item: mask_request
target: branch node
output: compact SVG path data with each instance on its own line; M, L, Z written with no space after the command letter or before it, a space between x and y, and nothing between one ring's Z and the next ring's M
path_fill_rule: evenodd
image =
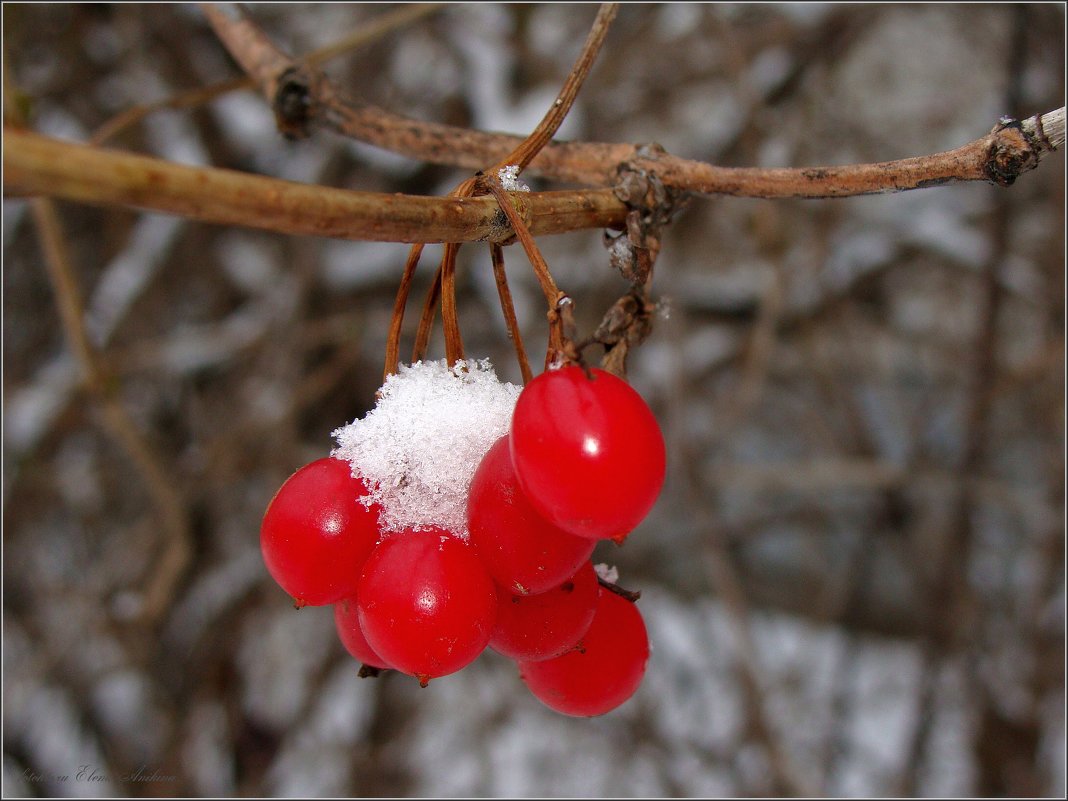
M1033 135L1028 134L1019 120L1003 115L992 131L992 141L983 165L983 170L989 182L1006 187L1011 186L1021 174L1038 166L1040 148Z
M636 284L647 284L660 247L660 231L691 198L688 194L665 184L655 171L657 162L666 152L660 145L653 143L638 146L634 159L618 165L616 169L617 181L613 188L614 195L629 207L624 233L614 237L606 232L604 244L610 251L610 262L626 279Z
M293 65L284 70L278 77L272 105L279 131L289 140L303 139L309 137L309 128L313 117L312 112L313 94L312 89L313 79L308 70L300 65Z

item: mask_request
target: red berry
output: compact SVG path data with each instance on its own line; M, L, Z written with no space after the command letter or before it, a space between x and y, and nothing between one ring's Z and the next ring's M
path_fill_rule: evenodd
M348 652L358 661L365 665L378 668L388 668L389 666L368 644L360 626L358 616L358 608L354 598L349 598L334 604L334 619L337 632L342 643Z
M513 593L523 595L547 592L570 578L581 565L589 560L596 543L588 539L571 535L551 524L536 512L519 487L512 464L507 434L499 439L484 456L472 479L468 497L467 518L471 541L484 565L498 585Z
M422 683L459 670L474 660L486 647L495 624L497 609L496 591L492 580L469 545L442 528L408 530L388 537L377 546L365 565L356 595L361 629L372 649L397 670L418 677Z
M533 694L551 709L572 716L596 716L613 710L633 696L643 678L649 653L649 645L643 620L635 604L612 592L601 589L597 609L590 628L580 641L580 648L545 661L519 663L520 674Z
M518 399L511 426L510 449L519 484L535 509L552 523L570 533L594 539L612 538L620 542L646 516L658 497L665 475L665 446L654 415L639 394L623 380L598 368L590 368L590 377L582 367L570 366L541 373L524 388Z
M262 522L260 536L262 554L268 571L281 587L301 605L328 605L354 594L362 567L379 538L377 506L367 507L358 500L369 493L363 481L352 476L349 462L331 458L322 458L302 467L285 482L269 504Z
M498 593L497 623L489 645L499 653L518 661L538 661L558 656L573 648L586 633L590 626L597 606L599 585L592 565L588 560L573 577L556 588L537 595L516 596L502 591Z

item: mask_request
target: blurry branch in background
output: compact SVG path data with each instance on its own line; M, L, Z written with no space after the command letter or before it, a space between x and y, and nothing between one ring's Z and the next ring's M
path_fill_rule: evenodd
M922 665L917 698L917 716L908 741L908 768L901 777L900 792L907 797L918 793L926 756L932 753L933 730L943 669L950 658L963 653L962 691L971 698L977 721L970 746L978 754L991 746L990 720L1001 716L993 687L979 675L979 655L984 636L991 637L991 616L982 610L983 600L969 579L969 566L973 565L977 538L976 509L980 508L977 484L988 460L994 392L999 366L999 319L1005 299L1004 275L1011 250L1013 204L1002 193L995 196L990 224L991 249L981 269L982 293L967 380L968 395L963 412L962 446L956 467L957 478L951 516L931 565L919 571L924 589L927 625L921 644ZM1008 55L1005 107L1012 111L1022 106L1023 78L1027 65L1027 6L1013 8L1013 36ZM1057 119L1035 118L1021 125L1020 130L1031 141L1064 143L1064 109ZM1005 779L990 763L1006 763L1007 758L980 759L979 794L1000 795L1010 793ZM1041 794L1041 783L1023 773L1010 785L1031 784L1030 793ZM1038 711L1030 708L1021 718L1037 727ZM1037 754L1023 746L1025 762L1038 766ZM1004 751L1005 743L994 742L993 752ZM1003 740L1003 730L992 734L995 741ZM1037 643L1029 643L1038 663Z
M116 115L96 129L88 143L95 145L101 145L151 114L166 109L186 109L199 106L230 92L257 88L254 82L248 75L188 91L154 103L134 106ZM363 26L336 42L318 49L304 56L305 63L317 66L369 43L397 29L437 11L445 6L441 3L418 3L404 6L376 17Z
M151 626L158 624L169 609L178 586L192 558L189 523L184 500L157 454L138 429L118 398L119 383L104 367L103 358L90 341L85 325L85 309L65 235L53 201L45 196L31 199L31 210L58 309L64 336L79 368L84 386L100 411L104 431L132 461L141 477L161 519L164 538L161 552L143 591L138 619ZM5 48L4 61L4 124L21 125L24 121L16 101L17 93L11 82Z

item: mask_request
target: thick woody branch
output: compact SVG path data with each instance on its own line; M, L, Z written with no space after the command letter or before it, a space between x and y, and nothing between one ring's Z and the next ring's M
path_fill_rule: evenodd
M667 187L695 193L767 198L830 198L894 192L972 181L984 181L1006 186L1064 143L1064 108L1022 121L1002 119L988 135L953 150L932 155L871 164L773 169L724 167L675 157L653 148L624 144L551 142L531 161L529 171L561 181L607 187L617 183L620 164L655 172ZM204 11L225 45L254 78L279 117L281 129L289 135L307 135L312 128L324 128L421 161L474 169L498 162L523 143L523 137L475 131L411 119L350 99L319 72L290 59L246 16L223 12L208 4Z
M351 191L304 184L226 170L185 166L153 158L75 144L5 128L3 158L5 195L44 195L86 203L169 213L216 224L245 226L288 234L322 236L354 240L423 243L483 241L508 241L514 234L494 198L431 197ZM545 235L589 228L618 227L623 223L628 209L609 189L582 191L530 193L525 208L531 233Z
M973 181L983 181L1008 187L1023 173L1035 169L1042 158L1064 145L1064 107L1058 110L1023 121L1003 118L988 135L953 150L931 155L879 163L830 167L774 169L727 168L665 156L655 160L636 159L633 164L655 172L665 185L698 193L768 198L829 198L898 192Z

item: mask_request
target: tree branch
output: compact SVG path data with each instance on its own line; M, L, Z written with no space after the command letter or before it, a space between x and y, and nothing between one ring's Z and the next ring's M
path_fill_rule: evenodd
M77 145L4 128L4 194L38 194L99 205L112 205L175 214L207 222L263 229L285 234L323 236L357 240L424 243L479 241L506 242L515 234L498 205L490 198L437 198L358 192L300 184L226 170L187 167L155 159ZM530 169L560 180L613 187L625 167L654 173L665 187L684 192L770 198L827 198L909 190L966 181L984 181L1006 186L1065 143L1065 108L1021 121L1005 118L987 135L953 151L897 161L834 167L777 169L727 168L671 156L655 145L550 142L531 162ZM424 161L479 169L510 155L525 139L412 120L345 99L321 73L286 56L241 12L206 6L205 12L227 45L271 101L284 131L295 136L315 124ZM529 232L534 236L592 228L622 228L628 208L608 189L531 193L525 198Z
M351 191L298 183L222 169L189 167L145 156L127 154L65 142L31 133L4 129L4 194L43 195L98 205L111 205L174 214L210 223L245 226L287 234L321 236L354 240L423 243L483 241L508 241L514 234L493 198L431 197ZM527 193L528 226L536 236L589 228L620 227L628 209L609 189L560 192Z
M970 181L987 181L1008 187L1022 173L1035 168L1044 156L1064 145L1064 112L1063 108L1021 122L1003 117L988 135L955 149L937 154L871 164L775 169L722 167L668 155L657 147L599 143L549 143L530 164L530 171L561 181L598 186L615 185L620 164L655 172L667 187L697 193L766 198L831 198L903 191ZM320 72L287 57L248 16L205 3L202 7L219 38L254 79L276 113L282 131L291 136L307 136L314 127L323 128L422 161L477 170L500 161L523 142L523 137L476 131L407 118L349 98Z

